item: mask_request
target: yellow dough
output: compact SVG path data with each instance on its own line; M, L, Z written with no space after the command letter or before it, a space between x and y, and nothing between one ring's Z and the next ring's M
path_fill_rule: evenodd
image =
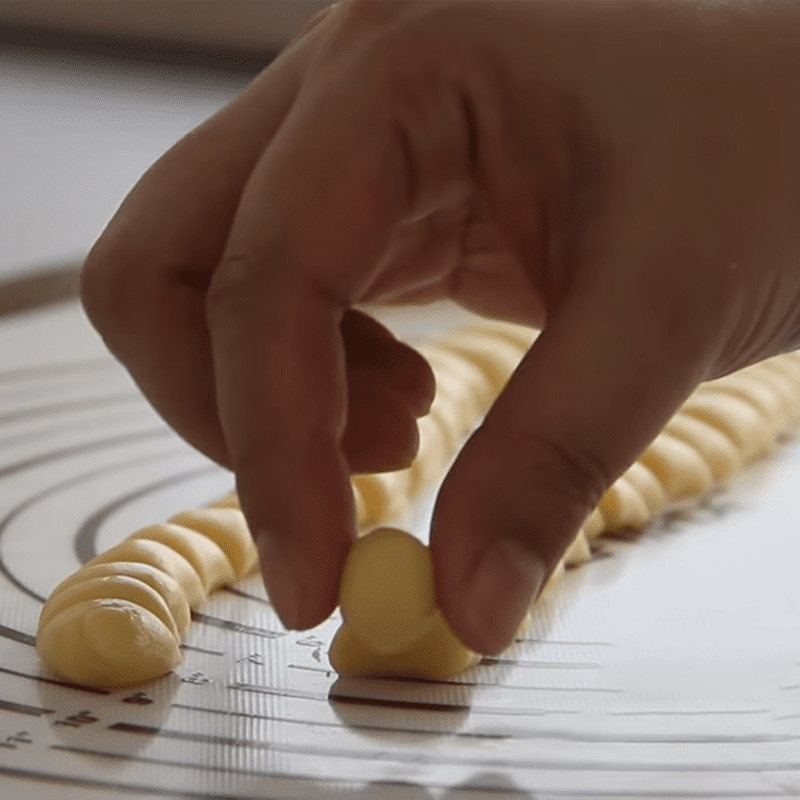
M191 621L189 604L181 586L171 575L146 563L127 561L115 561L117 562L88 564L62 581L51 593L47 605L48 606L65 590L72 586L97 578L103 578L111 576L126 576L145 583L160 594L167 605L180 637L184 635L188 629ZM40 621L46 617L46 607L42 612Z
M181 662L180 641L190 624L190 610L203 604L209 592L256 567L257 554L240 510L234 507L234 494L213 507L182 512L173 518L182 524L164 523L143 528L121 543L93 559L55 588L41 611L36 645L41 658L53 671L76 682L109 687L135 685L155 679L175 668Z
M52 595L41 613L39 624L40 630L62 611L80 603L94 600L111 599L122 600L145 609L158 618L174 637L176 643L180 642L180 635L175 621L165 600L158 592L142 581L123 575L111 575L103 577L94 577L74 584Z
M645 500L635 486L622 475L606 492L597 506L603 517L605 530L612 531L624 528L636 528L640 527L650 520L652 516Z
M694 447L683 440L666 433L660 433L638 460L649 468L664 486L669 496L678 500L706 493L714 485L714 476L708 464Z
M95 599L78 603L59 612L37 634L37 649L43 661L57 673L71 680L82 684L111 687L137 685L161 676L178 666L181 656L178 641L160 619L141 606L120 599Z
M711 469L715 479L722 481L727 480L743 467L744 457L741 451L728 436L719 429L698 417L679 412L664 427L665 432L688 443L698 451Z
M134 540L141 539L160 543L167 546L186 559L192 566L200 578L207 593L235 580L236 575L231 563L217 544L205 535L181 526L168 523L161 523L144 528L129 537Z
M745 462L767 451L774 443L776 433L768 423L767 419L749 402L739 397L719 392L704 391L701 386L680 408L683 412L696 417L719 429L733 441L739 449Z
M222 551L238 577L248 574L256 568L258 561L258 553L242 512L237 507L209 508L186 510L170 518L168 522L200 533L212 540Z
M206 601L207 593L201 580L193 566L180 554L163 544L154 541L129 539L90 560L86 566L127 561L140 562L151 565L175 579L182 589L189 605L193 608L201 605Z
M180 664L180 640L190 625L190 610L202 606L209 593L257 568L258 557L234 491L205 508L184 511L165 522L147 526L86 564L56 587L42 609L36 645L43 661L55 672L80 683L113 687L139 684L163 675ZM701 495L767 449L800 418L800 355L787 353L698 387L635 463L606 492L548 578L539 597L557 585L566 566L576 566L592 559L591 541L618 528L639 529L664 510ZM331 643L330 662L339 673L355 676L403 676L447 678L478 662L480 657L460 643L436 606L430 550L408 533L385 526L361 536L353 545L341 577L340 602L344 623ZM520 325L487 322L456 332L420 348L434 372L438 388L429 415L419 421L420 445L418 455L407 469L382 474L352 476L352 488L358 525L361 532L403 514L420 490L440 478L457 445L487 411L534 340L537 332Z
M451 677L477 661L479 657L463 645L452 632L435 604L432 561L429 548L409 533L393 528L379 528L358 539L353 545L346 561L340 587L340 605L344 623L334 638L329 655L332 666L341 674L354 677L381 676Z
M358 539L352 546L342 574L340 589L340 606L344 622L369 649L382 654L390 654L406 649L429 631L434 622L436 609L434 593L433 567L428 548L412 535L394 528L379 528Z

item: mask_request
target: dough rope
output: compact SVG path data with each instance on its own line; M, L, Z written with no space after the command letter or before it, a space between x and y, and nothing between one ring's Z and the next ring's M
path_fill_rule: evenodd
M55 672L79 683L111 687L136 685L163 676L181 663L180 643L190 624L190 610L201 607L210 592L255 570L259 559L234 492L208 507L180 512L166 522L145 527L83 566L55 588L42 609L36 644L42 660ZM639 529L665 510L696 498L731 478L750 460L766 451L800 419L800 356L794 353L778 356L699 387L632 466L606 492L551 575L539 596L556 583L566 568L590 561L592 540L622 528ZM344 622L331 643L330 662L340 674L447 678L478 662L479 658L454 636L434 602L432 568L429 549L409 534L383 526L360 537L351 548L342 577L340 603ZM395 472L352 476L356 521L361 532L397 519L425 487L440 479L459 444L490 407L536 336L533 330L507 323L488 322L462 329L419 348L434 370L438 389L429 414L419 420L420 452L409 468Z
M43 662L56 673L80 684L114 687L137 685L161 677L181 664L180 643L190 624L190 611L201 607L211 592L255 570L259 558L234 492L208 507L183 511L166 522L147 526L87 563L55 588L42 608L35 645ZM385 474L353 476L352 485L359 530L402 513L425 485L440 479L461 438L487 410L536 332L503 323L486 323L493 335L486 336L483 326L463 330L464 340L453 334L428 347L440 389L429 415L420 420L420 451L409 469ZM472 357L484 367L472 366Z
M592 559L590 542L602 535L623 529L641 529L660 513L698 499L715 486L726 482L752 459L764 453L800 419L800 356L791 352L699 386L632 466L607 490L544 585L530 612L568 567L582 564ZM414 677L444 680L479 662L480 656L466 648L455 636L434 604L431 554L427 547L409 535L391 528L379 528L358 540L351 550L343 572L339 601L344 622L332 641L329 658L338 673L352 677ZM516 365L501 359L499 366L485 359L483 345L474 361L497 391ZM444 417L453 427L452 435L461 435L461 419L454 415ZM434 354L426 354L432 364L438 364ZM470 379L468 392L477 384Z

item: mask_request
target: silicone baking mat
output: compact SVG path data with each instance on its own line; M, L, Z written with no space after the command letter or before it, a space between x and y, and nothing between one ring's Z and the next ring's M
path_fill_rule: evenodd
M13 315L0 323L0 797L19 798L169 797L174 798L376 798L390 800L510 798L770 798L800 796L800 454L795 440L783 442L774 454L690 513L663 519L639 536L604 543L592 563L570 572L536 615L535 624L508 652L446 682L339 680L325 656L336 619L309 633L284 632L256 576L216 594L196 617L186 640L183 666L159 681L128 691L91 690L62 681L40 666L33 644L41 603L58 580L139 527L212 499L230 489L232 478L190 449L150 410L121 367L108 356L75 303ZM453 320L440 310L390 318L412 336Z

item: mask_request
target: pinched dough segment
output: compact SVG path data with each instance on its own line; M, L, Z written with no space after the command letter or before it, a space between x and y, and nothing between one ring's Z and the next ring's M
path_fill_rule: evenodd
M632 483L622 476L605 492L598 506L603 517L605 530L612 531L627 528L639 528L650 520L651 514L643 497Z
M167 522L146 527L135 533L130 537L134 541L140 539L161 543L182 556L190 563L200 578L207 593L235 580L236 575L231 563L217 544L202 534L184 527Z
M639 461L633 463L623 475L627 482L634 487L646 505L650 516L647 521L664 510L668 503L668 498L666 490L653 471Z
M94 599L77 603L61 611L42 627L37 637L37 649L42 659L55 672L80 684L111 687L137 685L162 676L180 664L181 656L178 642L172 633L159 618L140 605L119 599Z
M87 566L125 561L139 562L149 564L175 579L181 587L190 607L195 608L206 602L207 594L202 581L191 563L178 553L162 543L146 539L127 539L87 562Z
M329 655L332 666L341 674L353 677L376 676L447 678L477 662L478 656L464 646L452 632L435 604L432 560L429 548L409 533L393 528L379 528L358 539L352 546L344 568L340 589L340 604L344 623L334 638Z
M675 500L682 500L689 497L704 494L714 485L714 476L709 466L696 449L686 442L669 434L660 433L638 460L654 473L664 486L669 496Z
M742 452L736 445L723 431L700 418L680 411L665 426L664 431L670 435L682 440L696 449L709 465L716 481L727 481L742 468L744 461Z
M383 677L449 678L478 663L480 656L464 646L451 630L438 610L429 631L420 639L404 650L390 654L377 652L367 647L348 625L343 625L334 636L329 653L330 664L341 675L356 678Z
M207 507L184 511L172 517L168 522L197 532L207 537L221 549L238 577L246 575L255 569L258 563L258 553L243 514L238 508Z
M52 619L62 611L79 603L94 600L113 599L122 600L147 610L159 619L175 638L176 642L180 642L180 635L175 621L165 600L158 592L142 581L123 575L110 575L110 576L90 578L72 585L51 596L42 611L39 623L40 631Z
M420 541L406 532L393 528L380 528L356 540L351 547L342 575L340 586L340 606L344 621L368 648L378 653L389 654L404 650L428 632L433 624L436 610L432 562L428 548Z
M184 635L188 629L191 621L189 604L181 586L171 575L146 563L125 561L106 563L98 563L90 566L86 565L62 581L51 593L41 615L40 626L48 608L66 589L81 583L98 578L125 576L143 582L159 593L167 605L180 637Z
M232 496L218 506L182 512L173 518L183 524L165 523L147 527L93 559L57 586L42 609L36 647L45 663L59 674L81 683L106 686L134 685L159 677L180 664L180 642L190 623L190 608L202 605L210 591L253 569L257 562L256 550L239 509L232 507Z
M682 412L698 418L719 429L733 441L740 451L744 462L768 451L775 441L776 433L766 418L750 403L740 397L719 392L706 392L700 387L681 407Z

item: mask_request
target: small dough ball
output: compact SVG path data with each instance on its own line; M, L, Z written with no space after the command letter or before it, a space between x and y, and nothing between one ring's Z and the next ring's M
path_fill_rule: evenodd
M234 582L237 576L230 562L220 547L204 535L180 526L168 523L159 523L142 529L131 535L128 539L135 540L143 539L160 543L170 548L190 562L202 581L205 591L209 593L222 586Z
M696 449L680 439L662 432L645 451L639 460L652 471L663 484L671 498L679 500L701 495L708 491L714 484L714 477L710 467Z
M688 443L702 455L710 467L716 479L722 481L728 480L743 467L743 459L741 451L725 433L702 419L679 411L665 426L664 431Z
M238 508L202 508L183 511L169 519L170 523L193 530L206 536L219 546L232 566L237 576L244 576L255 570L258 563L258 553L243 514Z
M426 634L434 623L436 612L432 560L429 549L412 535L394 528L379 528L356 540L352 546L344 567L340 588L340 605L343 618L367 648L379 653L396 653L407 648Z
M182 637L188 629L191 621L190 608L182 588L172 576L149 564L138 562L123 561L108 563L98 563L91 566L86 565L59 583L51 593L47 604L63 591L72 586L92 579L113 576L127 576L143 582L159 593L164 600L177 627L179 636Z
M52 595L45 604L40 615L39 630L42 630L53 617L62 611L80 603L97 599L115 599L122 600L147 610L159 619L179 643L181 638L174 620L166 603L161 595L144 582L124 575L109 576L90 578L72 585Z
M81 684L93 686L120 687L141 684L163 676L181 663L181 654L177 640L158 617L140 606L118 599L105 600L95 599L76 604L54 616L43 628L37 637L36 646L42 660L55 672L63 677Z
M148 564L172 577L180 586L190 607L197 608L205 602L207 593L197 572L189 561L169 547L161 543L144 539L136 540L128 539L104 552L87 562L86 566L119 562L138 562Z
M357 678L375 677L390 678L419 678L433 680L451 678L480 661L480 656L469 649L457 638L437 609L429 631L420 639L409 647L394 653L378 653L369 649L348 624L344 624L335 635L330 648L329 659L333 668L342 676Z
M642 528L652 517L644 499L638 491L625 477L621 475L604 494L597 507L605 519L605 530L612 531L627 528Z

